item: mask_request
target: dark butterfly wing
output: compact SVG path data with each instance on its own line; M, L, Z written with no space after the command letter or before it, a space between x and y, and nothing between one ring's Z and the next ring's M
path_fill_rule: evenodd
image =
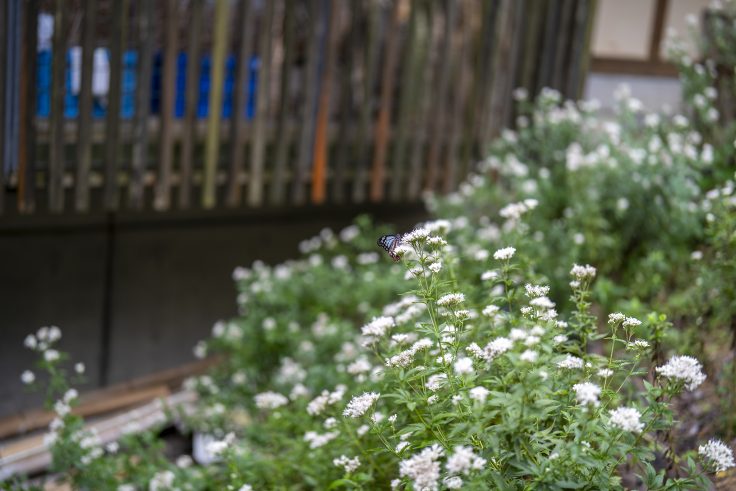
M401 258L395 253L395 249L401 241L401 234L391 234L382 236L378 239L377 244L385 250L394 261L397 261Z

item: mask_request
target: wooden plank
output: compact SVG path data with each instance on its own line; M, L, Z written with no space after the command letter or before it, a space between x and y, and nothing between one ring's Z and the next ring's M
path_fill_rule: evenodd
M655 16L653 20L651 36L649 46L649 60L655 62L660 60L661 43L665 28L665 24L667 17L667 12L669 8L669 0L656 0L655 9Z
M595 15L597 7L597 0L591 0L585 3L585 25L583 37L578 53L575 59L578 64L576 74L576 79L572 82L578 85L571 87L570 92L577 98L582 97L584 90L586 81L589 71L591 56L591 42L593 27L595 20Z
M422 176L421 169L424 159L426 142L428 135L427 131L428 127L425 123L430 112L431 96L431 85L433 69L437 51L433 26L433 12L429 4L426 14L421 10L417 19L417 35L420 39L423 49L419 70L425 83L420 84L416 87L419 106L411 125L414 129L412 137L412 144L409 179L407 194L408 200L413 201L418 200L421 189Z
M330 111L330 98L333 80L335 76L335 63L337 43L338 23L338 2L334 0L327 0L328 8L326 13L327 21L326 57L323 66L323 70L319 92L319 101L317 110L315 138L313 150L313 158L311 196L312 203L321 204L325 201L326 187L326 174L328 161L327 150L328 143L327 138L327 127Z
M346 188L348 168L352 161L351 155L355 137L355 128L353 123L355 114L354 104L355 100L353 85L354 74L357 63L351 55L352 48L359 33L351 18L349 10L342 9L340 19L342 27L337 59L337 72L339 99L336 104L337 135L334 144L334 156L331 175L331 188L328 192L333 202L341 204L346 201L348 193Z
M233 108L231 120L230 146L227 203L229 207L236 207L240 205L242 200L242 177L244 170L244 147L245 143L244 132L246 123L243 109L246 105L248 80L253 49L253 37L252 32L254 24L253 19L254 15L252 9L253 1L245 0L240 5L237 22L238 32L233 34L238 38L237 45L237 59L233 100Z
M229 11L229 0L215 0L214 37L209 104L209 110L205 150L204 177L202 191L202 206L207 209L215 207L216 201L216 188L217 184L215 179L218 166L218 156L220 141L219 135L220 121L221 116L225 67L225 57L227 46Z
M199 92L200 60L200 49L204 4L204 0L192 0L191 7L191 18L188 31L187 64L185 95L185 115L182 139L181 157L179 177L179 207L184 209L189 207L191 203L192 160L196 139L196 129L197 107Z
M370 161L369 146L369 140L373 124L372 119L374 104L374 91L375 83L378 72L377 68L380 49L380 22L382 5L378 2L369 2L367 7L368 13L361 12L361 9L355 8L354 13L357 22L361 22L363 17L366 17L367 26L366 37L362 42L358 41L358 45L354 56L358 56L362 52L363 62L362 98L360 106L358 137L354 155L356 167L354 175L353 192L353 202L360 203L365 200L366 186L368 179L368 166Z
M408 147L409 125L412 115L417 109L417 92L416 88L419 84L419 79L421 64L421 43L417 33L417 20L419 8L418 0L414 0L407 5L410 10L405 45L406 60L401 67L401 75L397 129L391 157L391 177L389 191L391 201L398 201L402 199L401 195L404 188L404 179L408 171L408 163L406 159Z
M553 73L551 86L558 90L562 91L566 84L565 76L566 70L569 66L569 61L567 58L570 52L569 47L575 11L575 0L562 0L562 5L560 15L560 24L555 41L556 45L555 52L555 56L552 73Z
M176 73L178 48L177 44L178 30L178 0L165 0L163 20L165 29L164 38L163 71L161 90L161 123L159 169L154 207L158 210L165 210L170 207L171 195L171 176L173 164L173 143L172 130L174 115L174 99L176 91Z
M493 74L492 69L495 59L495 37L497 29L497 15L500 0L495 0L491 2L481 2L481 25L480 38L477 42L478 49L476 55L476 76L474 84L471 106L473 110L471 127L473 133L471 153L474 159L484 158L487 129L490 116L487 111L489 104L491 83Z
M647 61L637 60L629 60L610 58L606 58L594 57L590 62L590 71L594 73L604 73L621 74L644 75L674 78L678 77L678 71L676 66L670 63L662 62L652 63Z
M532 1L527 1L527 6L528 18L522 58L522 64L520 68L520 86L526 88L531 98L535 96L535 78L538 66L539 54L541 50L540 41L540 34L544 31L545 8L548 2ZM580 3L588 3L588 0L584 0Z
M37 58L27 53L37 53L37 46L38 14L39 4L37 0L31 0L26 3L26 9L24 13L24 38L23 47L25 54L22 61L23 65L23 79L28 83L21 83L20 117L21 125L19 165L18 177L26 181L18 197L22 202L21 211L32 212L35 206L35 184L34 180L35 172L36 140L35 118L36 108L36 81Z
M153 48L155 32L153 2L143 2L139 17L139 31L140 41L139 46L138 79L141 83L136 84L136 95L135 118L133 130L133 137L131 171L129 188L129 199L131 208L141 210L144 206L144 196L145 176L149 160L149 129L148 125L150 113L151 83L153 68Z
M385 184L385 176L386 158L392 110L394 89L396 74L396 66L398 62L399 44L400 40L399 35L400 24L399 20L401 0L395 0L390 17L390 21L386 41L386 50L381 81L381 92L378 117L375 129L375 141L371 174L370 198L372 202L379 202L383 200Z
M75 410L82 416L92 416L103 412L115 410L123 406L137 403L151 396L152 391L158 393L162 392L161 388L165 388L170 391L178 389L186 378L203 373L223 361L221 357L211 357L164 370L82 394L80 398L80 403ZM39 408L26 411L0 419L0 439L35 430L49 424L48 411Z
M424 187L425 191L432 191L436 189L439 176L440 157L445 138L448 88L450 70L453 54L451 48L452 38L456 15L456 3L452 0L446 0L445 5L445 16L443 26L443 39L440 57L435 67L437 84L436 89L432 95L432 102L433 110L431 120L431 126L427 165L427 170Z
M463 118L468 95L467 87L469 80L470 70L465 65L465 60L470 42L470 33L468 27L468 8L461 9L463 29L458 30L455 46L453 48L455 55L451 71L452 75L452 89L449 93L450 98L448 141L441 189L443 193L448 193L456 188L460 164L460 158L459 153L460 141L463 136Z
M276 152L273 176L270 189L270 203L275 204L282 204L285 196L287 160L291 146L290 133L286 131L287 121L289 114L290 93L289 88L290 73L292 69L294 54L295 20L294 16L295 0L285 0L284 5L283 36L283 60L280 73L278 118L275 138Z
M320 41L323 36L324 27L321 25L324 19L321 15L320 0L310 0L309 5L311 30L307 48L306 80L304 86L304 99L300 133L297 154L297 162L293 183L293 192L292 199L295 204L303 204L306 197L305 183L312 158L312 147L314 128L314 118L317 104L319 67L321 56Z
M49 179L48 190L49 210L58 213L62 212L64 207L64 199L63 178L65 165L63 128L64 120L65 72L66 65L67 43L66 9L63 0L56 0L54 19L53 48L52 55L52 76L50 116L51 138L48 179Z
M503 126L507 128L513 127L514 123L513 117L514 113L513 96L513 90L518 86L519 80L518 74L521 58L523 54L524 28L527 19L528 5L531 0L517 0L513 6L512 20L513 24L512 29L512 40L510 50L508 66L506 73L505 98L505 102L501 116Z
M272 33L275 1L265 2L265 11L262 15L259 44L259 58L260 64L258 74L258 85L255 114L253 125L253 139L251 147L251 163L248 184L248 205L253 206L259 206L263 200L264 186L263 173L266 142L265 128L269 105L271 67L272 53Z
M552 76L554 69L554 65L556 44L555 41L559 27L560 10L557 4L552 0L546 0L551 3L548 6L545 21L542 49L540 53L540 64L535 91L536 94L544 87L551 86Z
M126 36L125 31L125 18L128 13L128 0L113 0L112 4L110 37L110 79L106 120L106 138L104 204L106 209L113 210L118 209L119 201L118 175L120 144L120 122L122 87L123 54Z
M92 164L92 113L93 109L92 88L92 80L95 44L96 0L84 0L82 26L82 61L79 102L79 120L77 140L77 162L76 185L75 206L77 211L82 212L89 210L89 177Z
M504 108L508 105L508 95L510 88L510 81L508 75L511 62L512 46L512 34L514 14L514 5L512 0L502 0L498 17L499 27L496 39L497 49L494 66L494 73L490 98L488 133L486 135L486 142L500 134L503 123Z

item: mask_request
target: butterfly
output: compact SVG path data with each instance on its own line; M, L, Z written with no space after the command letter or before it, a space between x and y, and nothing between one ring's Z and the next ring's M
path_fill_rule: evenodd
M402 238L402 234L391 234L389 235L383 235L378 239L377 244L385 250L394 261L399 261L400 257L395 251L396 247L401 243Z

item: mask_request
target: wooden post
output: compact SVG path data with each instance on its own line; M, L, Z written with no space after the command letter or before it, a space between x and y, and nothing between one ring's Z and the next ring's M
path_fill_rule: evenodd
M293 183L293 203L298 204L303 204L305 200L305 183L308 169L311 163L314 125L314 117L317 103L318 71L321 54L320 45L320 40L323 36L323 28L321 24L323 20L319 6L319 0L311 0L309 4L310 8L311 31L307 49L306 80L304 91L304 101L297 157L297 163Z
M179 208L189 208L191 201L192 163L196 137L196 131L197 107L199 92L200 62L200 49L204 0L191 0L191 21L188 32L187 64L185 106L185 117L182 141L179 187Z
M56 0L54 19L52 66L51 108L50 125L51 132L50 145L48 195L50 211L57 213L62 212L64 207L64 196L63 179L65 167L64 142L63 128L64 120L65 73L66 65L67 43L66 9L63 0Z
M149 125L152 70L153 62L154 24L153 2L143 2L139 18L140 41L139 46L138 77L139 82L136 86L136 97L135 118L133 132L132 160L129 187L129 195L130 205L133 209L140 210L144 208L144 198L145 174L149 160Z
M154 207L158 210L167 210L170 205L172 163L173 159L173 136L174 100L176 89L176 84L178 21L178 2L174 0L165 0L163 21L165 30L164 39L163 71L161 97L161 112L160 116L161 124L159 168L158 179Z
M89 210L89 179L92 163L92 82L95 42L96 0L85 0L83 7L82 56L82 61L79 102L79 120L77 144L77 164L75 205L77 211L82 212Z
M35 171L36 137L35 121L36 109L36 77L37 59L35 55L37 51L38 11L39 5L37 0L28 0L23 16L24 32L22 67L22 76L26 83L21 83L20 90L21 94L20 107L20 149L18 174L19 182L19 211L24 212L33 212L35 205ZM0 112L0 120L3 116Z
M394 82L396 75L396 66L398 62L399 40L399 26L400 0L395 0L390 16L390 22L386 42L386 56L383 68L381 94L378 119L375 130L375 140L374 155L371 174L370 200L374 202L382 201L384 193L386 157L388 141L390 130L390 119L392 111Z
M325 0L329 6L326 13L328 20L328 33L326 43L326 57L321 78L318 109L316 120L316 127L313 156L311 199L314 204L322 204L325 200L327 163L328 158L327 151L327 129L330 110L330 95L335 74L334 70L337 44L337 29L338 25L337 10L339 3L334 0Z
M126 36L125 37L126 25L125 18L128 14L128 0L113 0L111 29L110 62L110 80L106 121L106 150L104 200L105 207L109 210L114 210L118 208L119 200L118 176L120 143L120 128L121 98L123 62L123 54Z
M207 209L215 207L216 202L216 175L218 164L218 156L220 140L219 133L222 105L225 64L225 58L227 43L229 12L229 0L216 0L215 4L214 37L209 105L209 110L205 152L204 176L202 191L202 206Z
M290 154L291 142L290 134L287 128L290 96L289 85L290 74L294 56L294 20L294 0L285 0L284 4L283 37L283 45L284 51L280 77L278 120L275 139L276 151L275 162L270 191L270 204L280 204L284 201L287 160Z
M237 22L238 32L233 34L238 38L235 73L235 85L233 89L233 107L231 117L230 148L227 200L227 206L236 207L240 205L242 200L242 177L244 170L244 145L245 141L244 132L246 125L243 113L247 98L246 92L247 88L253 47L252 39L253 17L252 0L243 0L240 5Z

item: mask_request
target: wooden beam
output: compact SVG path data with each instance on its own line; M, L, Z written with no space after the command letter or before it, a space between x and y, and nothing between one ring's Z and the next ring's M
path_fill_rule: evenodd
M621 74L644 75L666 77L676 78L678 75L678 70L674 65L664 62L653 62L642 60L632 60L609 58L594 58L591 60L590 71L594 73L604 73Z
M128 0L113 0L111 16L110 43L110 79L106 120L106 138L104 206L109 210L117 210L119 203L118 172L119 168L120 138L120 120L122 89L123 57L126 35L126 24L125 19L128 13Z
M65 168L64 136L63 132L64 116L65 81L67 46L67 37L66 14L68 6L64 6L64 0L56 0L54 19L53 48L52 57L51 115L51 141L49 159L48 184L49 210L56 213L62 212L64 207L64 198L63 179Z
M649 60L652 62L656 62L660 60L660 56L661 42L663 37L668 7L669 9L669 0L656 0L655 9L655 13L652 26L649 49Z

